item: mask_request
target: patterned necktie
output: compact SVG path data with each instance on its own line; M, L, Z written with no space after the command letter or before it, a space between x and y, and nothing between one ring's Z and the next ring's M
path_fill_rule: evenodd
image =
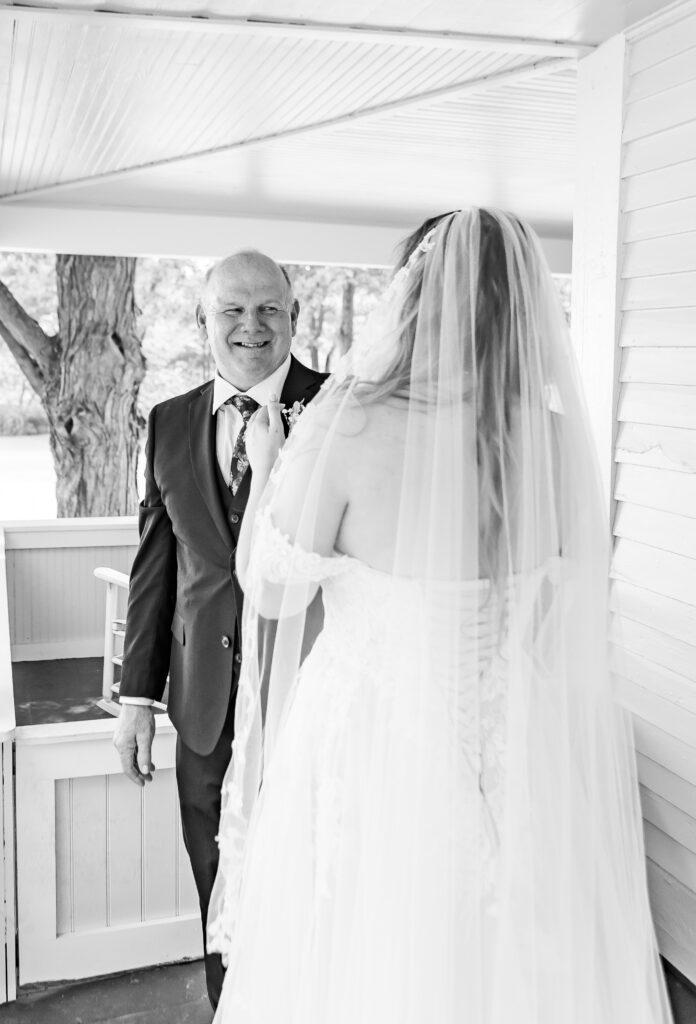
M242 416L243 423L235 442L232 455L229 473L228 486L232 494L235 495L249 466L246 450L246 431L248 422L253 413L259 408L259 403L249 396L244 394L237 394L228 399L224 404L232 404Z

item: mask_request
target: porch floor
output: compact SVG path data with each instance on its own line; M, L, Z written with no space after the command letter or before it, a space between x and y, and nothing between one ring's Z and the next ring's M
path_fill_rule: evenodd
M18 726L37 725L113 718L110 714L96 706L101 697L103 659L99 657L38 661L15 662L12 667L16 720Z
M180 964L168 965L95 980L39 988L34 986L20 990L17 1001L0 1008L0 1023L5 1024L114 1024L210 1024L213 1016L206 992L202 960Z
M17 1001L0 1008L0 1024L125 1024L210 1024L213 1015L206 995L202 961L157 967L102 979L42 988L32 987L20 991ZM675 1024L696 1024L696 990L670 966L666 965L666 976L674 1017Z

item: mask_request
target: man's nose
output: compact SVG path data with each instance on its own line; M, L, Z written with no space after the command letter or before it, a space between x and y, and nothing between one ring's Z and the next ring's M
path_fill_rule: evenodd
M250 333L257 331L261 328L260 318L259 318L257 309L250 308L245 311L242 321L242 326L244 330Z

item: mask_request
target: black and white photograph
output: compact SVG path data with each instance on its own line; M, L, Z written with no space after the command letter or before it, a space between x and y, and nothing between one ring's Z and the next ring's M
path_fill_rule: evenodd
M0 1024L696 1024L696 0L26 0L0 3Z

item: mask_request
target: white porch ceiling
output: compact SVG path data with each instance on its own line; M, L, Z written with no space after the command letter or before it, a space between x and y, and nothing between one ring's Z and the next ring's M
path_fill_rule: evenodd
M235 0L133 0L109 4L115 13L96 13L88 0L30 3L20 7L0 3L0 220L3 205L83 210L139 210L351 224L410 226L423 216L471 202L510 207L553 237L570 235L574 171L575 55L667 4L654 0L490 0L462 3L415 0L247 0L243 6Z

